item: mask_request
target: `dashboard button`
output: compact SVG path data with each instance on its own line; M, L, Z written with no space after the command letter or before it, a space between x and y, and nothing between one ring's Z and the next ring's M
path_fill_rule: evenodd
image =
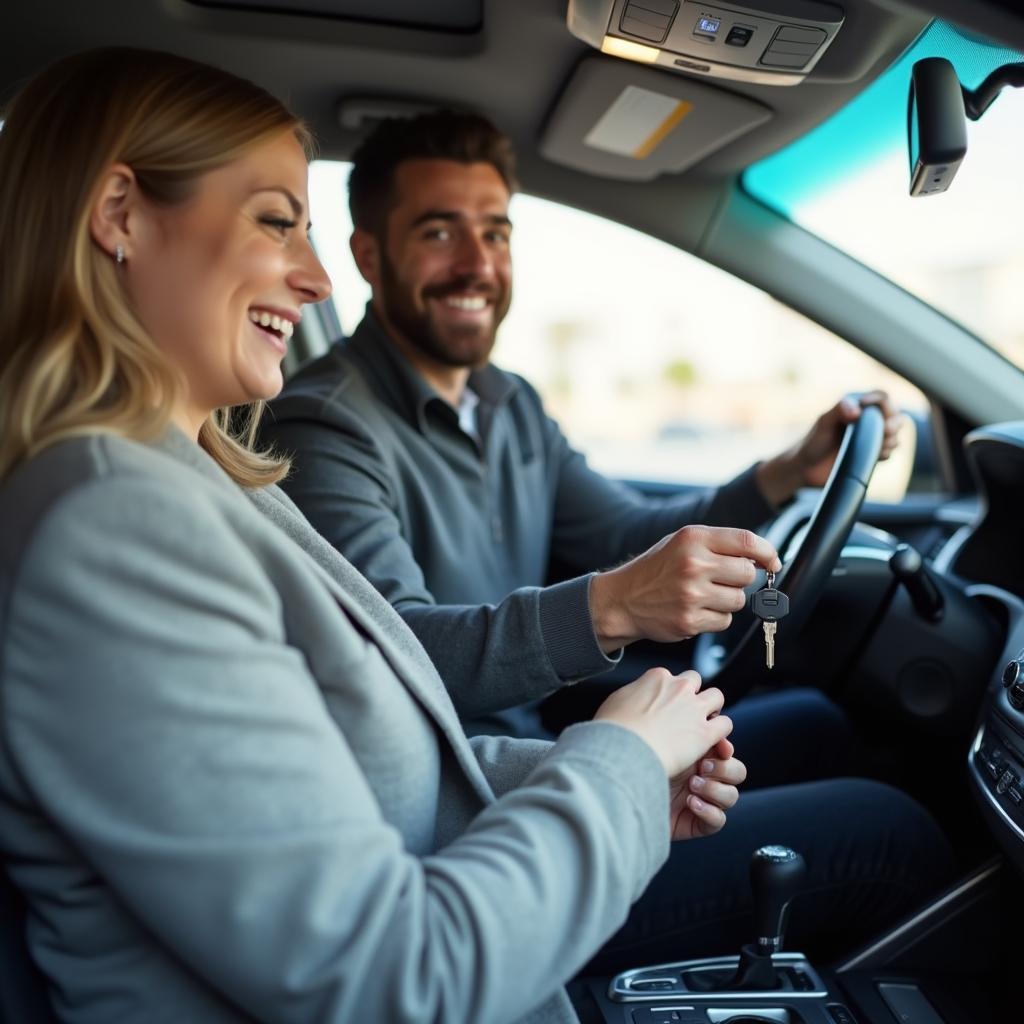
M794 989L802 992L813 991L815 987L814 983L810 976L805 972L800 970L793 970L791 978Z
M823 29L793 26L784 26L777 33L775 40L782 42L795 42L807 44L812 44L817 48L825 39L827 34Z
M750 40L754 32L753 28L738 25L734 25L730 30L725 40L726 45L741 47L745 47Z
M834 1004L827 1004L827 1009L832 1021L836 1024L857 1024L856 1020L848 1009L841 1004Z
M1012 785L1007 789L1007 794L1010 800L1014 805L1019 807L1024 801L1024 795L1017 786Z
M981 755L981 763L985 771L993 780L998 780L1004 769L1003 763L997 755L987 756Z
M691 1020L690 1016L684 1017L682 1012L674 1008L644 1007L633 1010L633 1018L634 1024L673 1024L687 1020Z
M1007 768L1000 777L996 785L996 791L1000 794L1005 794L1010 787L1015 785L1018 781L1016 775Z

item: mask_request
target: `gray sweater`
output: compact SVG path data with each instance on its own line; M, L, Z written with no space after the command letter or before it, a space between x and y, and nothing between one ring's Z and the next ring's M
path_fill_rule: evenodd
M174 431L153 447L109 437L80 438L53 446L16 471L0 488L0 847L6 869L29 903L28 945L36 962L50 979L55 1010L65 1022L417 1022L575 1021L561 986L611 934L668 853L667 784L654 752L632 733L606 722L576 726L554 745L501 739L466 741L443 683L399 617L305 522L277 489L245 496L196 445Z

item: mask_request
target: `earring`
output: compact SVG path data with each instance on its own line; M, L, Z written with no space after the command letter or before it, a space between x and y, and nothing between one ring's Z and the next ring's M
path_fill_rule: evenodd
M125 253L122 245L118 244L115 249L115 259L117 264L121 265L125 263Z

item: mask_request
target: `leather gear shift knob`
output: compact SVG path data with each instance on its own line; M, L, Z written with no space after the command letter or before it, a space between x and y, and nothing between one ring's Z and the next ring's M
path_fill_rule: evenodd
M768 955L782 949L788 904L798 892L806 872L806 864L801 856L788 847L777 845L768 845L755 850L751 864L751 883L753 894L756 931L757 950Z

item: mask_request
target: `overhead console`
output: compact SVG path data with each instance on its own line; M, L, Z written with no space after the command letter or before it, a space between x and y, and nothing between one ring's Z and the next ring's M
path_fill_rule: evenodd
M579 38L606 53L676 71L762 84L795 85L802 81L822 57L843 24L845 14L840 6L815 0L743 0L743 4L699 3L692 0L569 0L567 26Z

